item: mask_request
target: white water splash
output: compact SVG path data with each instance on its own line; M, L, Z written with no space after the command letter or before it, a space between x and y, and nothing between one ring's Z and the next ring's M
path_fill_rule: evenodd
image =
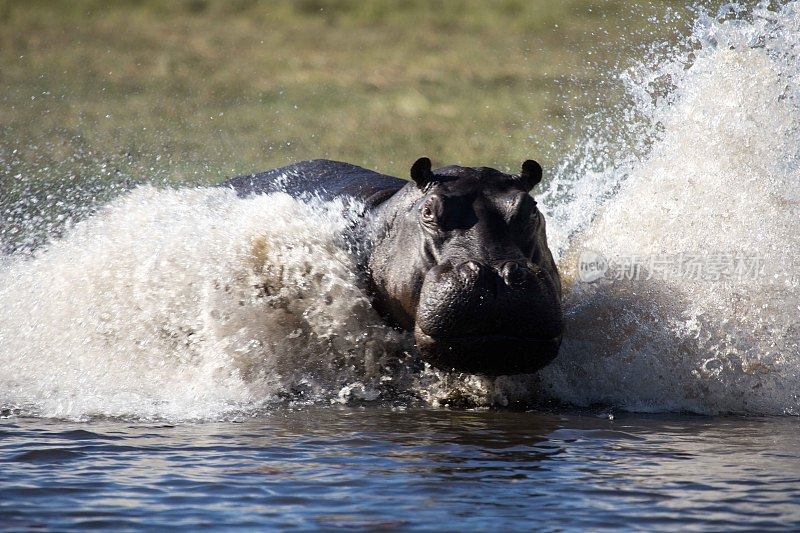
M82 417L93 415L157 417L177 419L216 418L253 410L285 394L307 399L335 397L342 385L376 376L385 358L400 359L407 339L382 324L358 283L354 257L341 242L351 220L343 204L304 204L281 193L241 200L231 190L203 189L172 191L144 187L118 200L30 259L14 259L0 273L0 403L47 416Z
M569 246L563 246L562 269L573 284L567 295L568 335L559 361L540 375L548 395L574 404L609 403L625 409L654 411L685 410L699 412L800 413L800 272L800 9L795 2L771 12L764 4L754 10L750 21L702 16L695 25L691 50L654 67L644 67L627 73L631 92L650 129L653 145L640 160L607 171L592 181L599 189L586 191L582 183L572 202L559 206L555 218L563 236L570 235ZM715 252L756 255L765 267L765 275L709 281L695 279L604 281L591 284L576 282L576 262L581 250L599 251L612 261L634 256L655 257L667 254ZM594 214L594 220L570 222L570 212ZM663 94L653 94L655 80L672 88ZM602 192L619 189L607 202Z
M581 151L581 174L561 173L541 200L549 206L551 240L567 282L567 336L560 358L536 378L483 378L415 369L408 337L385 326L369 305L344 238L355 213L342 204L302 203L281 194L242 199L222 189L160 190L147 186L117 200L30 258L11 257L0 268L0 406L38 415L77 418L95 415L183 420L229 418L267 408L274 401L373 401L406 394L434 405L488 405L545 397L582 406L600 402L631 410L768 413L800 413L799 287L797 267L800 219L800 8L791 3L772 11L762 4L744 19L700 17L689 40L656 64L643 65L623 75L631 96L631 112L611 130L622 137L588 138ZM608 258L708 251L756 253L769 268L766 277L715 282L684 280L575 283L576 260L584 249L600 251Z

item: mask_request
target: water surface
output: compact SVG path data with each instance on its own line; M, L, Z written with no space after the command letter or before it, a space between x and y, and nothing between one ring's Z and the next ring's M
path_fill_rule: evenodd
M241 422L166 425L107 420L80 423L24 418L5 419L0 430L0 518L8 528L137 528L232 527L492 530L600 528L731 530L800 527L800 439L797 419L786 417L758 418L615 414L611 419L607 413L409 410L340 407L280 410Z

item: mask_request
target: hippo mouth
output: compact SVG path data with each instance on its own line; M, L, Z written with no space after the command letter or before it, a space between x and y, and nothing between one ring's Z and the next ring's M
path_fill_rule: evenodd
M494 376L533 373L547 365L557 356L561 342L561 335L548 339L544 339L496 334L473 335L443 338L431 336L416 328L415 333L416 344L423 360L438 368Z

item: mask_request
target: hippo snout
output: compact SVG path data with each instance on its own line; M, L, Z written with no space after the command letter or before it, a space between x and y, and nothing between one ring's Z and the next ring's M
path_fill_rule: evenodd
M490 266L471 260L459 264L455 267L449 262L434 267L431 272L437 281L450 273L455 272L466 282L491 283L503 282L509 286L521 285L536 267L528 261L525 265L517 261L502 261Z
M422 357L437 366L496 375L533 372L548 364L557 354L563 328L561 307L554 280L543 270L529 261L510 260L494 261L490 263L470 260L458 263L446 262L432 268L425 277L416 316L415 337Z

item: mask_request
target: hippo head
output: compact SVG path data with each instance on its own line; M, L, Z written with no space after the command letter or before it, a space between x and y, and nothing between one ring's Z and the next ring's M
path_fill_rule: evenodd
M412 181L379 208L376 219L379 226L369 260L369 274L378 309L399 326L413 332L421 357L436 367L493 375L535 372L557 356L563 328L560 279L546 240L545 220L530 192L543 176L541 166L533 160L524 161L520 175L509 175L490 168L445 167L432 171L430 159L420 158L411 168Z

